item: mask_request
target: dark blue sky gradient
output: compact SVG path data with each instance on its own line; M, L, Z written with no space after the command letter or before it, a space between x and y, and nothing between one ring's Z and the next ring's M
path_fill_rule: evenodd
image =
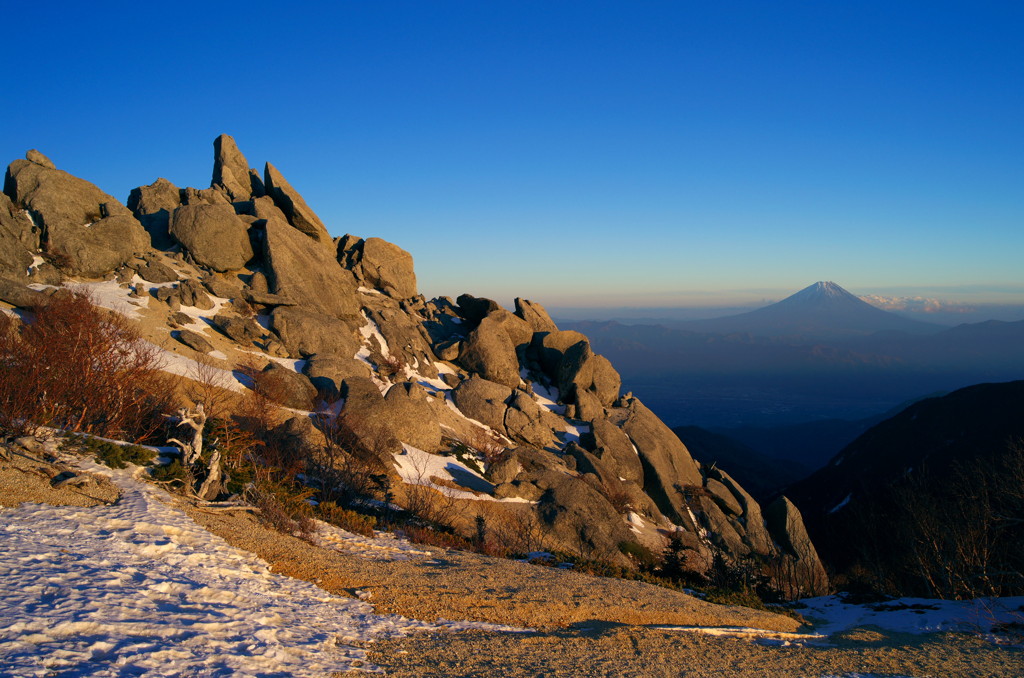
M131 188L164 176L179 185L208 186L215 135L232 133L253 166L274 162L334 233L384 237L413 252L422 290L429 296L470 291L507 303L518 294L552 305L667 305L777 298L820 279L832 279L857 293L920 294L978 301L1024 300L1020 260L1024 240L1024 4L1008 2L387 2L198 4L118 3L21 3L5 9L6 95L0 114L0 161L9 162L32 147L123 200Z

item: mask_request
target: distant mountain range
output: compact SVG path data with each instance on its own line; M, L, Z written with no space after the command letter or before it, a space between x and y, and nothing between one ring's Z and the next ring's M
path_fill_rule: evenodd
M855 296L834 282L819 281L776 303L746 313L710 319L681 322L677 326L697 332L726 334L739 332L768 337L794 336L803 339L820 339L847 336L862 336L884 331L896 331L914 334L935 333L942 330L941 326L914 320L879 309Z
M937 392L946 392L976 383L1024 378L1024 322L988 321L949 328L916 321L877 309L832 283L820 282L765 308L722 318L666 326L587 321L562 323L589 336L595 350L610 358L621 372L625 386L637 392L670 426L695 425L707 428L770 427L827 419L862 420L877 416L898 405ZM777 457L778 450L757 449Z

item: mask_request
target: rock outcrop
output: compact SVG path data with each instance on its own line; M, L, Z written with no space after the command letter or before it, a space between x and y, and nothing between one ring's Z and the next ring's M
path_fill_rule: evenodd
M41 230L41 242L54 262L69 274L87 277L99 277L125 264L134 254L143 252L149 245L149 238L142 226L124 205L92 184L55 168L53 163L37 152L29 152L26 160L16 160L9 165L5 179L4 191L16 207L27 211Z
M0 192L0 275L17 278L27 276L34 259L33 253L39 248L39 235L28 215L16 208L6 194Z
M238 148L232 136L222 134L214 141L215 159L211 187L217 187L223 189L230 197L233 202L247 201L253 197L253 188L250 171L247 161Z
M272 198L275 204L285 215L289 222L293 227L319 243L330 246L331 240L326 228L319 218L307 204L300 194L290 185L275 167L268 162L265 166L264 175L265 192Z
M341 267L329 249L318 245L307 235L285 222L270 218L265 225L264 262L270 281L270 291L289 298L314 311L345 320L357 320L360 311L356 296L357 285L351 272Z
M127 206L149 234L153 246L159 249L168 249L173 243L169 233L170 217L181 203L180 189L165 178L158 178L154 183L132 189L128 199Z
M462 344L458 363L469 371L478 373L485 379L513 388L520 384L519 366L515 346L500 322L490 317L485 317Z
M254 255L248 232L248 225L236 215L235 210L228 204L200 204L183 205L175 209L169 227L169 233L191 256L197 264L219 272L242 269Z
M61 171L36 150L10 165L0 200L0 301L16 307L44 305L50 297L27 286L29 282L115 276L130 303L146 306L173 346L175 340L214 361L230 353L242 372L253 377L255 389L286 408L319 414L293 417L274 431L291 454L330 443L341 472L357 467L383 489L403 480L419 489L387 499L429 491L505 502L537 523L547 548L630 567L629 544L637 541L658 552L666 546L666 534L678 537L685 561L698 575L713 563L754 563L789 593L823 593L828 582L796 507L783 497L765 510L724 471L698 465L675 434L635 396L620 397L621 377L607 359L595 353L584 334L560 330L540 303L517 298L512 312L495 301L466 294L427 301L419 295L411 254L385 240L347 235L335 241L303 198L269 162L260 178L229 135L216 139L211 188L178 188L164 178L132 190L127 208L89 183ZM424 453L437 456L413 477Z
M351 236L347 236L339 242L338 258L346 267L351 270L359 281L371 288L375 288L387 295L400 300L411 298L417 296L417 287L412 258L410 254L398 246L378 238L358 239Z

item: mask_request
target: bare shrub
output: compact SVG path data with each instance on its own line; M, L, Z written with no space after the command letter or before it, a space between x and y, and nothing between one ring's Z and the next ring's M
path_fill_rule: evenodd
M412 478L407 479L403 487L404 505L409 512L430 523L450 527L455 525L462 512L462 508L456 496L457 491L451 487L439 486L431 480L432 476L429 469L429 460L425 457L411 456L410 461L413 468Z
M487 517L486 532L488 548L492 549L499 554L512 554L525 555L532 552L545 551L547 530L531 507L524 505L513 506L499 505L489 507L490 511Z
M210 357L204 354L198 354L189 369L187 375L189 380L184 389L185 394L193 403L198 404L202 403L209 418L215 420L222 420L226 415L231 403L236 397L230 390L230 380L223 370L219 369Z
M318 412L314 419L317 429L323 434L324 444L310 450L308 469L309 474L316 478L324 497L342 504L347 504L360 498L375 497L390 501L390 484L387 480L386 470L380 461L384 452L384 431L360 426L362 435L358 434L350 417L346 415L333 416L327 412Z
M477 452L483 460L486 469L499 460L508 447L498 434L481 428L473 427L470 433L464 435L458 439L460 443Z
M1012 439L1003 450L952 465L952 469L937 474L924 468L866 502L849 519L857 534L857 561L846 570L847 580L874 591L891 594L906 594L955 599L1015 595L1024 592L1024 457L1024 443ZM877 529L880 522L886 523L886 530Z
M403 371L405 364L403 360L398 356L394 355L383 356L376 362L378 370L378 374L383 377L391 378Z
M348 531L366 536L373 536L376 518L340 507L334 501L322 501L317 506L317 511L323 520Z
M162 372L158 348L144 341L136 328L123 316L96 308L86 295L59 293L50 298L46 305L35 309L28 323L20 323L5 315L0 320L0 425L21 432L33 432L36 427L45 425L110 437L124 438L135 442L147 439L162 426L162 414L170 408L171 378Z
M308 501L313 492L307 488L297 488L286 482L278 482L268 479L253 486L247 494L248 500L260 510L259 516L264 523L282 533L291 534L305 538L315 531L315 524L312 519L312 507Z
M615 483L603 481L598 488L597 488L608 501L617 513L624 515L634 510L630 494L622 483Z
M281 406L262 389L257 388L259 375L262 371L253 358L236 366L236 370L246 377L251 385L242 395L236 409L236 417L243 428L252 431L270 431L281 419Z

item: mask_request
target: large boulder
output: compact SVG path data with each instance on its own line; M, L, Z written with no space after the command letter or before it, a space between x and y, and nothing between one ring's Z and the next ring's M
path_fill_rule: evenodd
M412 257L407 251L383 239L370 237L363 244L362 268L365 279L394 297L400 299L408 299L417 295L417 283L414 271Z
M16 209L6 194L0 192L0 276L18 278L25 277L34 259L34 252L39 248L39 236L30 219L22 212Z
M788 586L791 590L785 592L791 596L815 596L827 593L828 585L828 577L805 528L800 512L788 498L781 496L769 505L764 512L768 529L779 546L796 561L795 572L785 581L777 582Z
M553 379L557 379L560 365L565 354L570 348L582 342L590 345L586 336L578 332L569 330L544 333L536 333L531 347L545 373Z
M339 260L352 270L358 279L396 299L408 299L417 296L417 286L412 257L409 253L396 245L379 238L357 239L347 235L339 243Z
M721 482L713 478L705 477L705 489L707 489L714 501L728 514L738 516L742 516L743 512L743 508L734 494Z
M471 378L463 381L452 391L452 397L455 404L464 415L486 425L500 433L504 433L505 410L513 391L506 386L473 375Z
M155 254L145 254L143 263L133 265L139 276L144 280L151 283L158 284L178 281L178 275L171 267L166 264Z
M533 328L525 321L503 308L491 310L485 317L492 320L505 331L513 345L516 348L529 346L532 340L534 332Z
M558 328L545 309L538 303L519 298L514 299L515 314L531 326L534 332L557 332Z
M463 368L480 375L485 379L513 388L517 387L520 382L519 364L514 344L505 330L498 321L490 317L485 317L462 344L459 357L459 362Z
M458 314L472 326L477 324L492 311L501 309L500 304L493 300L485 298L480 298L467 294L462 294L457 298Z
M288 297L312 311L323 313L341 319L359 320L360 310L357 294L357 284L351 272L341 267L329 249L317 245L306 235L278 219L269 219L266 224L265 261L270 276L271 292Z
M211 186L221 188L227 192L233 202L246 201L252 197L252 185L250 179L250 169L247 161L230 135L222 134L214 141L215 159Z
M142 226L125 206L92 184L53 167L53 163L40 154L29 154L34 160L17 160L9 165L5 179L4 191L17 207L28 210L43 230L50 254L59 265L69 273L90 277L97 277L113 271L147 248L150 240Z
M244 346L251 346L253 342L259 341L265 336L265 332L261 326L250 318L223 313L219 313L213 317L213 325L231 339Z
M254 255L248 232L248 225L236 215L234 209L229 205L188 204L175 209L170 227L170 234L189 252L196 263L219 272L241 269Z
M577 393L584 391L591 392L602 406L609 407L618 397L621 385L621 378L608 360L602 356L593 353L588 342L578 342L566 350L558 366L557 385L564 400L575 400Z
M329 400L334 400L340 397L342 383L349 377L359 377L368 379L371 375L371 370L366 363L350 356L329 354L316 354L308 358L303 370L315 388Z
M545 490L538 504L539 515L550 530L552 535L560 540L573 552L587 559L604 560L620 564L627 564L618 547L622 543L634 540L621 517L602 494L585 481L553 471L549 471L533 482Z
M177 334L177 339L182 343L196 351L205 354L214 350L214 346L202 335L194 331L187 329L182 329Z
M271 317L271 328L280 338L290 356L298 358L316 354L329 354L353 357L359 349L360 343L354 331L345 322L333 317L298 307L280 306L275 308Z
M407 382L393 385L384 397L384 409L387 414L396 437L403 442L430 453L435 453L441 450L441 429L439 423L427 401L427 393L422 387L414 383Z
M277 219L283 222L287 222L287 218L283 211L276 205L271 197L267 196L256 197L252 202L252 211L254 216L258 219L266 220Z
M341 413L341 425L353 437L355 442L360 449L352 451L375 459L387 468L393 468L393 455L402 453L402 446L392 427L390 417L386 408L384 398L375 383L368 378L362 377L349 377L343 381L341 393L344 403Z
M203 310L210 310L214 308L214 303L207 293L205 287L197 280L190 278L181 281L178 286L178 297L182 306L194 307Z
M595 455L620 478L624 480L642 483L644 475L639 455L626 433L605 418L593 420L588 430L584 431L579 438L581 446Z
M0 300L9 304L15 307L24 308L32 308L46 305L50 298L44 293L32 289L23 284L0 277Z
M629 437L636 448L644 469L644 489L664 514L682 525L686 511L682 494L688 486L702 487L703 479L697 466L686 447L672 431L655 415L636 398L629 402L628 412L621 428Z
M699 494L690 500L697 510L695 511L713 544L735 557L742 557L749 554L750 548L743 540L740 533L742 526L730 520L725 513L712 497Z
M101 277L124 265L136 254L146 249L149 239L140 223L131 214L120 214L103 218L84 227L75 227L59 224L47 227L48 251L58 266L73 274L88 277Z
M314 405L317 392L306 376L272 361L256 378L256 390L266 397L287 407L299 410L310 411Z
M755 552L762 555L774 555L776 551L773 539L767 529L760 505L727 473L716 467L708 471L709 478L719 481L735 498L741 508L741 517L744 526L743 537L746 544Z
M289 223L296 229L318 242L327 246L334 246L325 226L296 190L289 184L275 167L268 162L265 166L264 175L265 188L266 192L287 217Z
M149 234L153 245L158 249L167 249L174 243L169 234L170 218L174 211L181 204L179 188L165 178L158 178L154 183L132 189L128 199L127 206Z
M541 408L528 396L524 392L516 390L513 395L505 414L503 424L508 435L512 438L540 448L544 448L557 442Z

